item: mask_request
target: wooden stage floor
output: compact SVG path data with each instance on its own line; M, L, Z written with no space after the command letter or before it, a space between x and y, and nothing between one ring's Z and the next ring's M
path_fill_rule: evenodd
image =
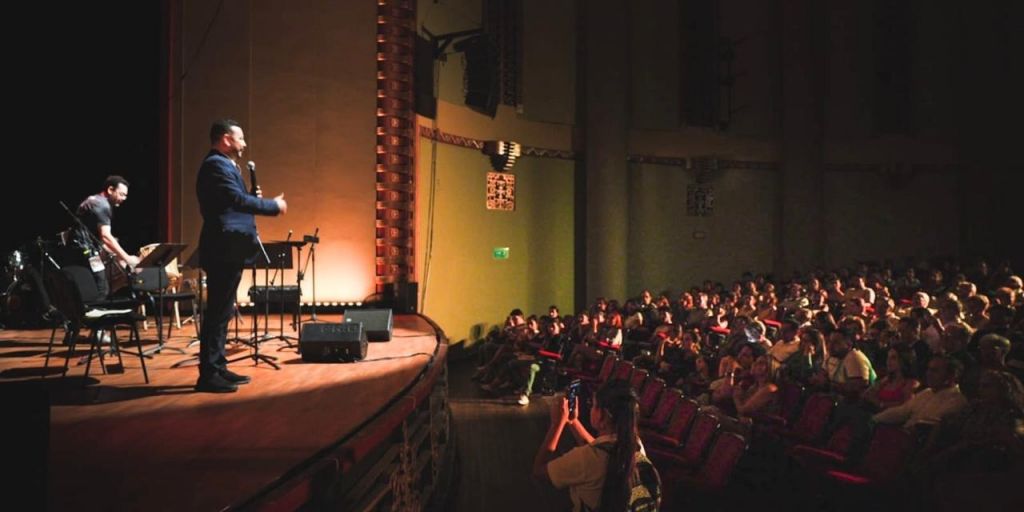
M364 362L319 364L303 362L295 349L278 340L261 344L260 353L279 357L280 371L250 358L230 364L233 371L253 377L252 382L229 394L196 393L192 389L198 374L196 366L170 368L173 363L189 357L167 350L146 361L151 383L145 385L138 358L123 348L124 373L102 374L94 362L87 383L82 377L86 365L77 366L75 357L66 378L59 375L68 348L58 343L49 365L58 369L41 378L50 330L0 330L0 386L6 398L20 389L45 389L51 404L46 486L46 509L54 510L217 510L240 504L319 451L347 437L411 385L434 357L440 340L431 323L416 315L395 316L391 342L371 343ZM190 325L174 332L168 346L184 348L195 331ZM150 323L150 330L141 332L145 348L155 345L156 330ZM229 347L229 359L251 354L247 346ZM340 315L319 315L319 321L339 321ZM76 356L86 354L89 347L80 343ZM198 349L197 345L187 349L190 356ZM5 415L19 413L6 407ZM295 335L286 323L286 334Z

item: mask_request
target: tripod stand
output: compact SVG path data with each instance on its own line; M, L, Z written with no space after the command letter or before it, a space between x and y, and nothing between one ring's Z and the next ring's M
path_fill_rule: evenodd
M252 358L257 366L261 360L279 371L280 367L273 361L277 361L277 357L267 355L259 353L259 345L269 337L266 333L261 337L259 333L258 322L259 313L255 306L253 312L253 318L252 335L249 340L242 342L254 349L250 355L228 361L229 363ZM271 260L263 243L257 234L256 240L260 249L251 265L252 275L252 282L255 283L257 275L256 272L257 268L261 268L265 269L265 284L269 279L268 273L270 268ZM270 287L265 286L263 292L265 301Z

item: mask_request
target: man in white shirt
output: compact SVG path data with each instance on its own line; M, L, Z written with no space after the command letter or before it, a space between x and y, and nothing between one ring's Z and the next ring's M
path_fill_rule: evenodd
M869 359L859 350L854 347L854 339L856 335L851 328L841 328L832 332L829 338L829 350L830 356L825 365L826 375L833 388L851 399L856 399L874 382L876 375Z
M969 404L959 389L958 382L962 368L958 361L948 356L934 356L928 363L926 378L929 388L920 392L902 405L887 409L875 415L874 420L879 423L894 424L902 423L904 428L910 429L919 424L937 424L945 417L960 411Z

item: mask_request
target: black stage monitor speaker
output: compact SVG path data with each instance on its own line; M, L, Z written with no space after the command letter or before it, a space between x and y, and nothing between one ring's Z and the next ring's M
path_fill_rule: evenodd
M362 323L354 322L344 323L306 323L302 327L299 349L303 360L309 362L351 362L365 358L367 351L367 342L366 333Z
M393 319L392 319L392 309L353 309L344 311L344 323L354 322L361 323L369 341L388 341L391 339Z

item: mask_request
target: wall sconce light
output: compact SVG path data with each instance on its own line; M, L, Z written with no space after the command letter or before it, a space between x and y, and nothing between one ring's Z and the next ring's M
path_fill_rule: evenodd
M482 152L490 157L490 160L493 170L504 172L510 171L519 156L521 156L521 145L515 142L497 141L485 141Z

